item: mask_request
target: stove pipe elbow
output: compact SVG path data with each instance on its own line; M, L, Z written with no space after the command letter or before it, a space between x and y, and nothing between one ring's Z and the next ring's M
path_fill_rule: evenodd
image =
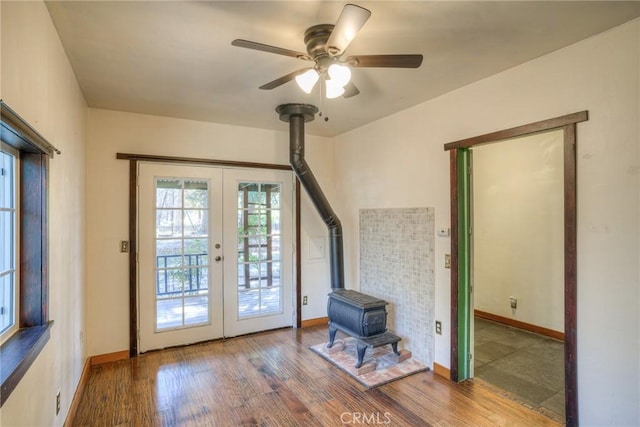
M315 106L303 104L287 104L279 106L276 110L281 120L289 123L290 129L290 163L294 172L305 189L316 209L328 228L330 249L331 283L332 289L344 289L344 276L342 226L340 221L330 205L305 159L304 152L305 145L304 136L304 123L313 119L318 110Z

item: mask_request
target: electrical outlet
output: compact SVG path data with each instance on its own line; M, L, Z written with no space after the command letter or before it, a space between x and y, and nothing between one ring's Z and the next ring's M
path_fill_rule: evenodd
M120 244L120 252L123 253L128 253L129 251L129 242L127 241L121 241Z
M441 335L442 333L442 322L440 321L436 321L435 324L435 330L436 334Z
M56 396L56 415L58 415L60 411L60 404L61 396L61 392L59 389Z
M303 305L307 305L308 303L308 298L307 296L303 296Z
M510 297L510 303L511 309L517 309L517 298L513 297Z
M445 268L450 269L451 267L451 255L449 254L445 254Z

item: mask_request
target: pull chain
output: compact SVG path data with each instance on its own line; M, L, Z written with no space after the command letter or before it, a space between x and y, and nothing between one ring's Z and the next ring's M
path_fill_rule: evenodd
M326 122L330 121L328 115L325 110L325 97L322 95L325 93L326 89L325 84L326 86L326 81L323 74L320 80L321 80L321 84L319 85L320 89L319 93L320 99L319 103L320 107L319 117L320 117Z

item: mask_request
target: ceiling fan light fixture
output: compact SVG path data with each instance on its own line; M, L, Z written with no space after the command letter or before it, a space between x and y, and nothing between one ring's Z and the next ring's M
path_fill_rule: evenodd
M344 94L345 90L343 86L336 82L331 79L326 79L325 84L326 98L330 99L334 99Z
M318 72L314 69L309 69L309 70L295 77L296 82L298 85L305 93L310 94L312 90L319 78Z
M335 63L328 67L328 74L331 79L334 83L343 87L348 84L351 78L351 72L349 67Z

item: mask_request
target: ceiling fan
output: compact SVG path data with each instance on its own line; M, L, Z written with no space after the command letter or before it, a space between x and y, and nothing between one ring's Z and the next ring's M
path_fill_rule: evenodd
M261 86L260 89L271 90L294 79L303 91L310 93L318 80L324 85L327 98L335 98L342 95L345 99L356 95L360 92L357 87L350 81L351 73L350 67L418 68L421 64L424 56L417 54L361 55L342 57L344 52L371 15L370 11L357 5L347 4L343 9L335 25L329 24L323 24L312 26L305 31L304 38L307 54L291 50L242 39L233 40L231 44L235 46L293 57L302 60L314 62L313 66L307 67L294 71Z

